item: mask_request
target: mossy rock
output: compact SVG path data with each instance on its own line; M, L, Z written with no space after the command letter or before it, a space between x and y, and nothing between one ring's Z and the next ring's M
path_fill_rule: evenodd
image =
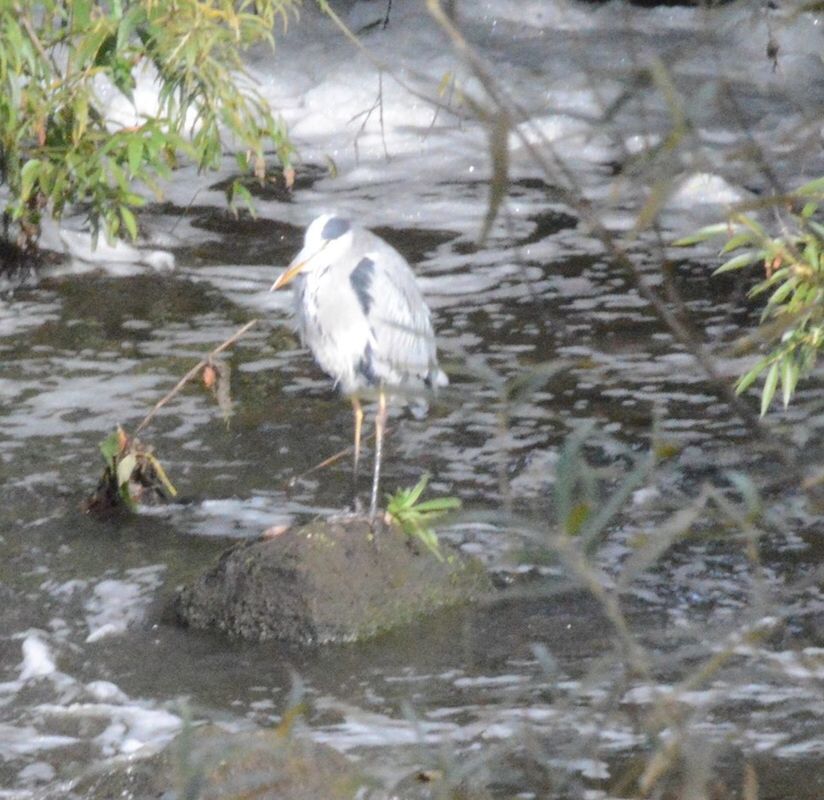
M196 735L185 766L188 776L185 796L195 796L202 800L225 800L232 798L251 800L316 800L321 797L330 800L354 800L361 797L376 797L369 789L372 782L362 775L357 767L344 756L330 747L276 731L264 731L228 735L212 730Z
M364 640L442 608L478 599L492 592L491 582L479 560L464 556L446 545L443 549L445 559L442 563L425 550L418 550L403 532L392 526L375 526L375 530L360 516L316 521L298 529L291 529L278 536L241 543L224 552L215 566L178 593L175 602L176 617L182 624L200 629L216 629L235 637L251 640L275 639L304 645Z
M364 776L356 765L332 748L305 738L276 730L230 733L213 725L183 731L167 748L155 755L107 765L105 769L93 769L76 781L72 791L61 795L61 800L117 800L124 797L146 799L196 797L200 800L327 800L386 800L386 794L374 790L374 781Z

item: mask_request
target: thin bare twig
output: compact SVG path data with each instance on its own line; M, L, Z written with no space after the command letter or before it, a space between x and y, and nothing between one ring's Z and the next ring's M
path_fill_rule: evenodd
M180 379L176 385L162 398L155 405L135 430L135 435L141 432L149 423L161 408L180 392L182 388L200 372L217 355L232 345L260 320L254 319L248 322L221 344L212 350L206 357L202 359Z
M343 458L352 454L354 450L354 446L349 446L324 459L303 472L290 478L286 483L287 489L293 487L298 482L318 471L334 464ZM374 430L373 433L365 437L363 441L368 442L375 438ZM385 436L392 432L392 427L387 427L383 430Z
M353 144L355 152L356 163L359 163L360 159L358 141L365 131L366 126L375 110L378 109L382 144L386 161L390 160L389 154L386 142L383 109L383 72L378 72L378 93L375 101L371 107L356 114L348 122L352 122L362 116L364 118L355 136Z

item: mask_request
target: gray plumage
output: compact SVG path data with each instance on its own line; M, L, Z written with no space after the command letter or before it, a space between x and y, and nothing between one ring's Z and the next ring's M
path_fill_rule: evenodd
M302 341L310 349L321 368L335 380L344 394L355 395L383 384L389 390L414 397L447 383L446 375L439 369L430 313L407 262L394 248L370 231L333 215L323 215L312 222L306 231L304 247L295 259L295 263L307 262L298 276L295 294L295 316Z
M449 382L438 363L430 312L417 285L413 272L401 254L375 234L337 215L323 214L307 227L303 248L271 288L276 289L295 280L295 318L302 341L312 352L319 365L351 399L355 416L354 473L357 506L357 475L363 414L358 397L368 393L377 395L378 405L375 426L375 460L370 509L371 519L376 514L383 435L386 419L386 395L401 395L418 416L426 410L425 394Z

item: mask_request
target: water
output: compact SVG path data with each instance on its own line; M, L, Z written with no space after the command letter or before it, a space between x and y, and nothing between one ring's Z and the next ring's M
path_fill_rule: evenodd
M227 172L204 183L183 169L169 200L140 217L154 244L175 253L174 271L141 266L48 268L0 304L0 542L0 798L63 798L90 770L114 771L169 746L187 714L235 731L282 722L296 673L304 685L306 736L345 752L388 788L416 769L481 762L495 796L607 797L654 743L683 734L690 763L713 763L729 791L741 786L744 761L756 766L762 797L819 798L823 789L821 591L808 577L820 560L820 516L710 389L701 373L542 175L516 158L511 196L485 247L474 240L487 202L482 135L468 123L453 131L450 120L418 172L401 129L391 141L393 161L369 157L369 138L362 143L360 164L332 178L320 158L302 171L293 198L264 191L260 218L235 220L220 205ZM273 644L251 646L179 629L169 621L168 603L177 585L197 574L232 540L342 508L350 498L348 460L302 478L320 459L350 444L352 412L294 339L288 320L289 297L267 292L278 270L299 249L304 223L329 205L358 214L411 260L432 308L450 384L424 422L393 414L384 486L408 486L430 470L432 492L460 496L467 512L441 534L484 560L509 593L487 606L450 612L361 646L302 652ZM153 403L201 356L254 316L262 320L231 352L233 414L227 423L206 390L192 385L163 410L145 433L181 493L176 503L129 518L95 520L78 510L103 466L96 447L118 423L132 431ZM545 546L555 527L554 489L564 443L587 426L585 452L606 499L655 441L669 453L609 523L591 561L600 586L621 586L620 607L644 670L627 671L608 611ZM745 364L721 347L755 316L735 279L710 277L715 255L672 253L674 280L698 329L705 331L731 380ZM487 46L507 55L507 75L521 81L538 67L549 32L525 34L504 13ZM743 505L727 471L744 471L764 493L766 537L756 560L748 547L749 525L734 523L709 494ZM821 421L813 383L778 425L818 464ZM617 149L583 151L582 179L593 195L606 195ZM662 254L651 234L628 245L656 286ZM643 189L629 182L608 210L620 230L643 199ZM778 101L762 88L747 86L752 114ZM550 376L512 401L516 381L543 370ZM682 683L710 658L725 658L702 682ZM672 514L695 506L690 537ZM444 173L440 152L457 141L461 147ZM795 178L798 162L786 154L778 168ZM672 542L646 563L646 543ZM565 97L573 106L592 96L581 87ZM609 30L588 31L600 48L609 45ZM620 136L636 133L626 118Z
M281 720L295 668L307 687L309 732L316 740L360 757L390 783L425 763L446 742L456 759L480 749L517 748L527 729L554 752L552 770L596 788L607 785L642 741L630 718L653 700L646 690L630 693L616 706L606 678L632 686L615 663L600 663L614 642L600 606L584 593L530 590L526 597L448 615L361 647L306 654L271 645L250 647L174 628L163 611L176 585L209 564L229 538L255 535L265 528L339 508L349 500L348 461L288 485L289 480L350 441L350 411L292 338L281 298L230 357L235 412L227 426L208 394L193 387L169 405L145 433L182 493L179 503L135 518L95 521L77 510L102 465L96 444L119 422L129 429L192 362L263 308L274 268L245 265L229 253L256 252L270 239L265 225L210 241L207 258L180 250L176 272L119 278L95 274L57 278L18 293L6 307L11 329L3 340L2 503L5 510L2 620L3 784L20 798L69 778L78 766L163 746L179 728L184 699L197 718L267 726ZM527 512L534 528L549 514L558 451L569 432L591 421L591 456L613 470L649 444L653 417L681 453L650 480L651 506L632 507L598 556L608 572L632 552L631 537L654 531L675 490L690 498L694 476L712 480L749 457L745 434L621 276L598 259L574 254L547 269L525 257L518 262L484 256L470 269L443 267L461 258L465 237L418 232L384 231L420 265L454 382L426 422L394 418L385 485L409 485L430 469L435 491L459 495L473 512L496 512L506 499ZM761 649L679 701L701 720L702 732L729 747L816 774L824 745L817 722L821 653L806 626L822 602L813 589L793 597L803 635L783 647ZM650 652L660 690L665 692L709 642L724 646L745 618L756 623L751 572L738 544L701 540L682 546L629 587L627 614ZM526 564L518 557L531 531L508 528L495 515L490 522L457 524L445 534L488 561L505 583L518 586ZM703 264L683 268L687 300L711 324L722 326L742 313L731 281L714 286L731 297L707 303ZM558 375L510 410L509 429L499 429L500 392L497 383L557 359ZM781 597L786 552L807 571L809 538L796 534L766 557L768 591ZM534 788L533 764L511 765L505 790ZM548 212L537 222L561 242L572 226ZM272 260L282 264L299 244L294 230ZM555 671L547 673L533 650L537 642L550 649ZM551 562L539 571L563 585L563 569ZM415 723L404 715L407 703L419 717ZM203 215L197 223L217 235Z

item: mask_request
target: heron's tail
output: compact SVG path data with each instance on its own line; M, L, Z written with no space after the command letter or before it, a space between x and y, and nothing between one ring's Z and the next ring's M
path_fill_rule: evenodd
M449 384L448 376L437 366L430 370L425 380L426 385L434 391L437 391L437 387L443 387Z
M434 366L427 374L424 380L426 386L432 394L436 394L438 388L448 385L449 381L447 376L439 367ZM423 419L426 415L429 408L429 404L424 396L419 395L407 398L407 407L412 415L417 419Z

